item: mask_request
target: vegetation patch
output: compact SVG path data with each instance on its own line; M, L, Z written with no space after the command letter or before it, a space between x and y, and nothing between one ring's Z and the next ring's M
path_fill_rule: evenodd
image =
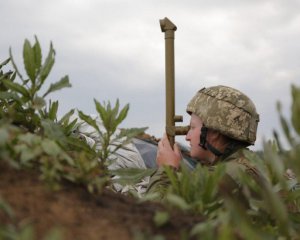
M300 195L299 186L300 166L299 162L300 150L300 87L291 85L292 104L290 121L281 114L281 104L276 103L284 135L280 136L274 130L274 140L265 142L263 152L248 156L256 165L266 181L259 184L253 179L241 172L241 184L238 189L223 181L225 173L223 164L218 165L213 172L199 165L193 172L182 166L182 171L176 172L169 168L165 169L170 183L165 196L158 204L154 196L146 195L139 198L117 194L111 191L110 187L115 181L111 177L116 174L120 176L118 182L122 184L134 184L144 177L153 174L153 169L134 169L110 170L109 166L114 160L114 154L138 135L144 133L146 128L120 129L120 125L126 117L129 110L129 104L121 108L118 100L114 103L94 101L95 109L102 125L93 118L79 110L77 115L74 108L59 119L57 115L59 105L57 101L46 100L51 93L71 86L67 75L51 85L44 91L44 87L55 61L55 52L51 43L44 62L39 42L36 37L33 45L26 39L24 43L23 55L26 78L19 70L14 61L11 49L9 58L0 64L0 213L0 239L114 239L122 235L122 239L298 239L300 234ZM76 130L82 122L90 126L97 137L94 142L89 142ZM284 150L282 142L284 137L289 147ZM10 63L13 70L5 70Z

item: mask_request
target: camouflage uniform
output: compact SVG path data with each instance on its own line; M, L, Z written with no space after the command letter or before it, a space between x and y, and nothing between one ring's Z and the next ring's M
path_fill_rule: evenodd
M257 127L259 120L259 116L253 103L246 95L235 89L224 86L214 86L216 87L205 88L201 89L191 100L187 106L187 113L197 115L202 121L204 126L208 129L215 130L228 137L243 144L239 146L245 146L255 144ZM236 184L240 184L238 177L240 170L245 171L256 179L260 179L261 177L255 167L247 158L245 152L249 150L244 147L230 147L216 159L215 163L224 162L226 167L226 176L229 176ZM148 189L148 193L158 192L161 195L165 191L168 181L164 173L164 169L160 168L152 177ZM202 146L198 146L210 149L215 149L205 140Z
M241 186L240 178L240 173L241 171L246 173L250 176L254 178L257 182L264 181L263 177L262 177L257 169L256 170L255 164L250 161L246 156L253 154L255 154L246 148L244 149L240 149L233 153L229 156L225 158L221 158L216 162L225 164L225 174L223 180L223 184L233 188ZM147 194L156 194L159 199L163 198L166 191L170 183L168 177L166 176L164 167L160 167L151 178L147 190ZM214 171L215 166L206 166L212 171Z

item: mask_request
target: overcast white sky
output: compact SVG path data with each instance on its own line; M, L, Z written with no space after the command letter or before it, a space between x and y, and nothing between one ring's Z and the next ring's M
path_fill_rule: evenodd
M189 117L185 112L186 105L199 88L215 85L226 85L234 87L246 93L255 103L261 119L258 130L256 149L261 147L263 137L269 139L272 135L272 129L278 129L279 124L275 101L281 101L287 115L290 107L290 83L299 85L300 71L299 61L300 55L300 0L218 0L214 1L198 0L185 1L175 0L49 0L13 0L1 1L0 9L1 23L0 62L8 57L8 50L11 45L16 61L21 65L22 46L26 37L33 42L35 34L39 38L45 57L51 40L56 51L56 62L47 84L55 82L65 75L69 75L73 87L54 94L51 98L60 100L60 113L65 113L71 108L77 108L91 114L95 113L93 98L101 102L109 100L114 103L118 97L122 105L130 103L129 116L122 126L127 127L149 127L148 133L160 138L164 130L165 118L164 46L164 35L160 29L159 20L168 17L177 27L175 43L176 89L176 113L185 116L183 125L189 123Z

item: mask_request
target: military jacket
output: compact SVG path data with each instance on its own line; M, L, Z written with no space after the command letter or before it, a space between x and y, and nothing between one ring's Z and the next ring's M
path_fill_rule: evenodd
M245 148L243 148L233 153L227 157L217 159L216 164L212 166L207 166L212 172L217 164L222 163L225 165L225 178L227 182L230 181L238 187L241 183L239 176L241 171L247 173L257 181L262 181L262 177L259 172L255 167L255 164L246 157L252 154L256 154ZM160 167L156 172L151 178L148 186L147 193L150 194L157 194L159 198L163 198L164 194L167 189L169 182L165 172L164 171L164 167Z

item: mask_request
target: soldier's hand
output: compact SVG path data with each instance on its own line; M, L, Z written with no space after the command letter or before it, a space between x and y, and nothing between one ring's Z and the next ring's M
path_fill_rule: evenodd
M174 150L172 149L169 141L166 134L164 134L164 135L158 144L158 148L156 161L159 167L160 166L167 165L175 168L178 169L180 162L182 158L180 147L175 142L174 146Z

